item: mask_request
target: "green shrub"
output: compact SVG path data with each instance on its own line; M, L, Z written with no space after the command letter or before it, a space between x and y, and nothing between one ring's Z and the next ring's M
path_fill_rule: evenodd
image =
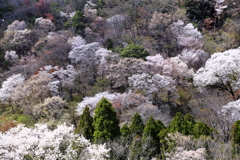
M146 57L150 55L149 54L145 48L139 45L133 44L129 44L128 46L124 48L122 52L121 51L120 55L122 58L131 57L140 59L144 59L144 61Z

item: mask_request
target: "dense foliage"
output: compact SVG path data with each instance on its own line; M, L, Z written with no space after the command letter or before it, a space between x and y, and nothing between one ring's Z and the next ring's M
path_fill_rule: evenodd
M0 143L0 159L80 159L138 159L211 159L215 160L239 159L240 79L240 1L234 0L105 0L0 0Z

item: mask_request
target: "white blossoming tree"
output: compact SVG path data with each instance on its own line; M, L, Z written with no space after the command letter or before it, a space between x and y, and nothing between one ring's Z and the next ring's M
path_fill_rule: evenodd
M77 36L72 37L68 39L68 42L71 46L73 50L75 48L86 44L86 42L81 36L77 35Z
M207 53L201 49L185 49L183 50L182 50L181 54L177 56L183 61L183 62L187 64L189 68L193 68L197 69L203 66L204 66L205 63L209 57L208 53Z
M235 100L237 101L230 102L222 107L220 111L220 113L217 113L222 117L224 121L226 121L230 128L238 119L239 121L240 117L240 100Z
M48 83L50 90L54 96L57 95L59 95L63 89L63 88L67 88L67 89L71 90L72 85L73 87L73 82L77 73L73 66L71 65L66 66L66 69L64 69L61 67L57 66L53 67L51 65L47 65L43 67L37 72L39 73L43 73L48 75L51 77L52 81Z
M231 49L224 52L222 52L214 53L207 61L205 65L205 67L200 68L193 77L194 85L199 87L212 86L214 85L219 87L222 89L227 91L232 95L233 99L236 99L234 92L240 88L240 58L239 60L240 54L240 48L236 49Z
M4 57L6 61L8 61L12 63L16 63L18 60L18 54L17 56L16 51L6 51L5 53L5 57Z
M83 137L78 137L80 136L73 133L74 129L73 126L67 126L66 124L58 125L55 130L49 130L46 124L35 124L35 128L28 128L21 124L16 127L12 128L8 131L4 133L0 132L0 151L1 159L17 160L21 160L27 157L29 158L38 160L43 159L57 159L61 160L66 159L77 159L80 157L84 159L89 159L93 160L97 159L102 160L109 156L108 155L109 149L106 149L105 145L99 145L91 144L88 140Z
M11 94L14 93L14 89L18 86L17 85L25 81L24 77L20 74L15 74L17 75L12 75L11 77L7 78L7 80L3 82L2 87L0 90L0 101L3 103L11 103L12 99L12 98Z
M170 77L159 75L161 74L156 74L152 76L151 76L148 74L144 73L139 75L136 74L128 78L129 88L131 91L135 92L139 92L146 96L148 96L151 100L152 98L153 103L157 103L155 104L160 105L162 104L162 101L169 102L170 100L177 99L178 97L175 81Z
M180 46L192 48L197 48L202 47L203 43L202 40L202 36L200 32L191 24L193 23L188 23L188 24L184 26L184 22L180 20L177 20L179 21L173 23L171 26L171 30L172 32L176 37Z

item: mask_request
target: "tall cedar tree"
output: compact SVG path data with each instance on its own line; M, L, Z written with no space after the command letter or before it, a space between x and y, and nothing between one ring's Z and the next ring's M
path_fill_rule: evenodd
M120 130L122 138L123 137L127 137L132 134L131 133L131 132L129 128L125 123Z
M93 127L93 119L90 114L89 108L90 107L86 106L83 112L80 117L80 121L78 126L75 132L76 133L84 136L86 139L91 140L93 139L94 128Z
M134 117L132 118L131 125L129 127L130 130L134 136L138 134L141 135L142 135L144 127L143 120L142 120L140 115L138 114L140 113L135 113Z
M184 128L186 128L185 133L185 135L193 135L193 130L195 123L194 116L190 115L192 114L187 113L184 117L184 120L187 122L184 124L188 125Z
M120 135L120 132L119 121L116 117L116 112L112 106L112 105L106 98L102 98L98 103L95 110L94 122L93 124L94 128L94 132L93 136L94 138L94 142L97 143L101 141L106 141L111 139L112 140L116 137Z
M239 154L240 150L239 152L240 146L240 120L237 121L233 124L231 132L231 137L234 151L233 149L233 152L235 154Z
M176 132L183 133L184 135L185 131L185 125L186 127L185 123L186 123L183 116L179 111L170 123L169 128L170 133L171 132Z
M152 116L148 119L148 120L143 131L143 138L142 142L144 147L143 154L145 158L150 158L150 159L156 155L157 154L159 154L159 144L160 138L159 140L158 134L160 131L161 130L165 128L161 121L160 120L156 121L154 120Z
M199 138L203 135L206 136L210 136L211 134L211 128L206 125L208 124L204 124L206 123L200 121L196 121L196 122L193 129L193 133L195 138Z

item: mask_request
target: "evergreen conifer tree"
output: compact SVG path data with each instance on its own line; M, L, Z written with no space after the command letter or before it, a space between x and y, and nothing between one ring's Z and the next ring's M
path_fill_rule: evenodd
M237 145L240 145L240 120L239 120L235 122L232 127L231 134L231 138L233 143Z
M157 124L155 120L154 120L152 116L148 119L148 120L143 131L142 145L143 147L143 156L148 159L151 159L153 157L157 154L159 154L159 140L158 134L162 128L160 128L162 124L161 124L159 120Z
M75 132L76 133L77 133L84 136L87 139L92 140L93 138L93 134L94 130L93 125L93 119L90 114L89 108L87 105L84 110L82 115L80 115L80 121L78 126Z
M183 117L181 113L179 111L170 123L169 128L170 133L171 132L177 132L182 133L186 132L184 130L184 124L185 122Z
M239 120L235 122L232 127L231 133L231 137L233 148L233 152L234 156L239 155L240 151L239 152L240 146L240 120Z
M142 152L142 139L140 135L136 135L133 139L132 143L129 148L129 159L132 160L139 160L141 158Z
M193 135L193 130L195 123L194 116L190 115L192 114L187 113L184 117L185 123L183 124L187 125L182 128L185 128L185 133L183 134L188 135Z
M203 135L206 136L210 136L211 132L211 128L206 125L208 124L204 124L206 123L200 121L196 121L196 122L193 129L193 133L195 138L199 138Z
M143 120L142 120L140 115L138 114L140 113L135 113L135 114L132 119L131 124L129 127L129 128L131 132L134 136L137 134L142 135L142 134L144 127Z
M122 138L123 137L128 137L131 133L130 129L129 128L125 123L120 130Z
M119 121L116 117L116 112L112 106L112 105L106 98L102 98L98 103L95 110L94 123L93 122L94 129L94 133L93 135L95 143L102 141L111 140L109 139L113 140L116 137L120 135L120 132Z

